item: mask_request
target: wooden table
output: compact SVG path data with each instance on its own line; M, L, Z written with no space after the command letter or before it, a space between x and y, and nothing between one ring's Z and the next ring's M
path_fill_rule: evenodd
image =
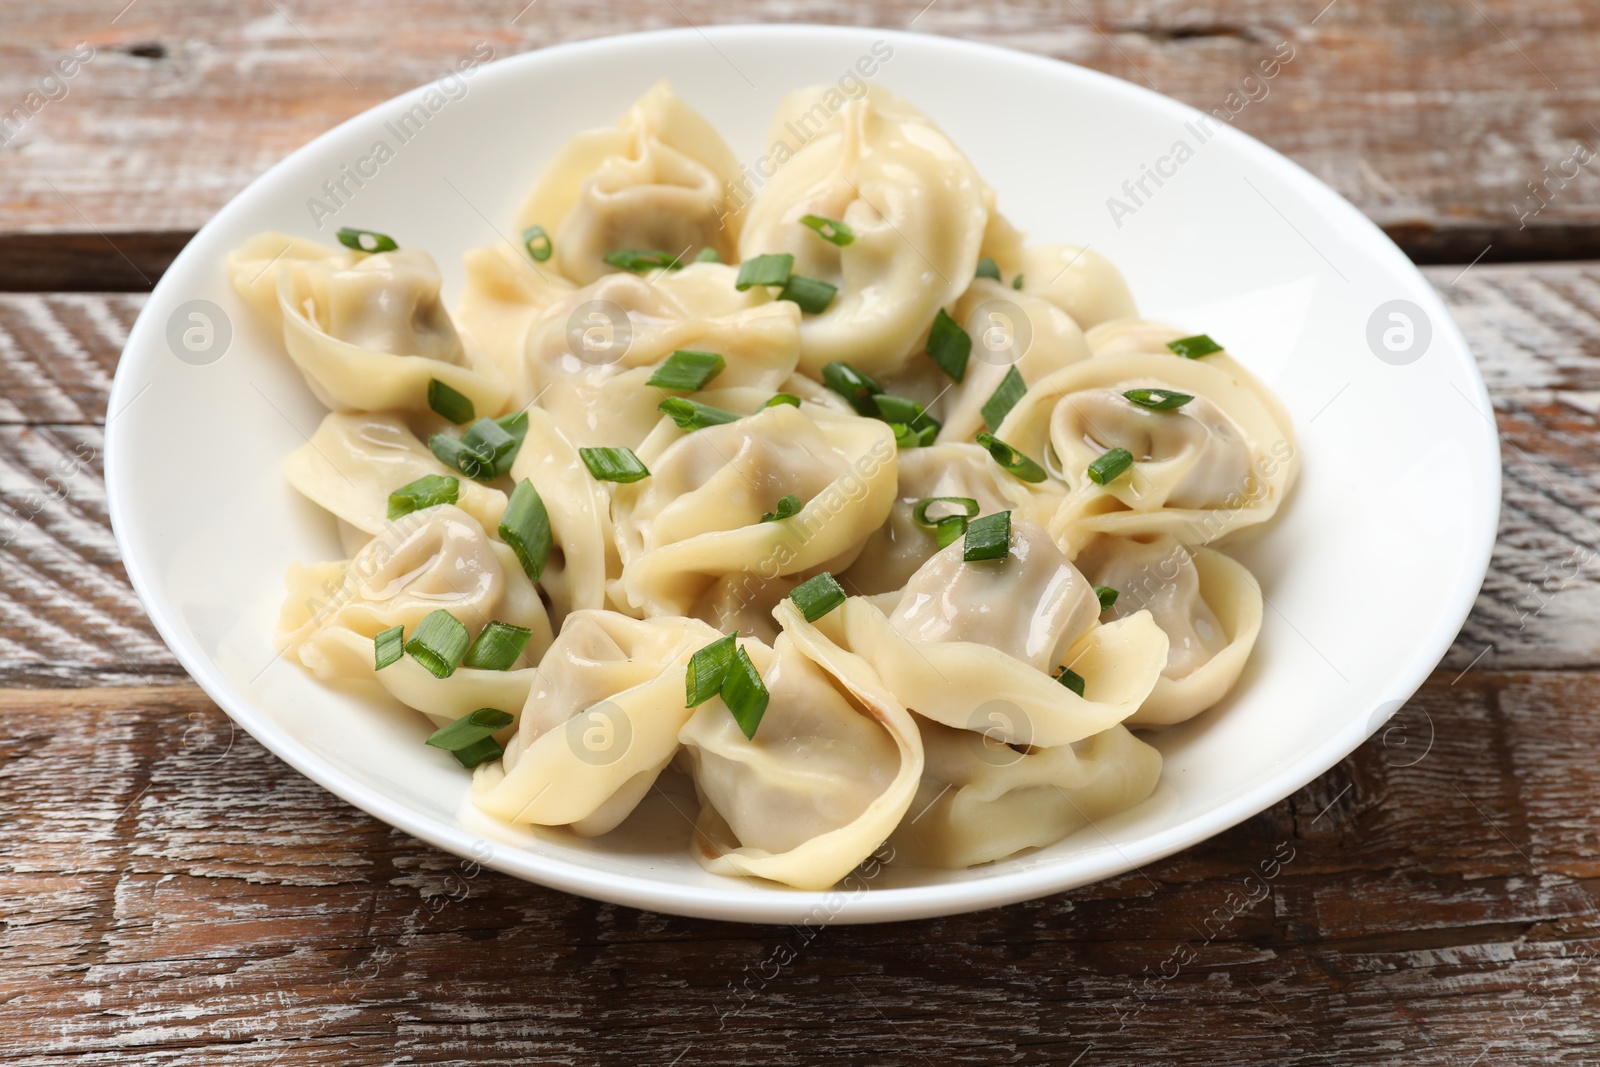
M337 6L68 0L0 10L0 115L81 40L95 55L0 144L0 811L0 1061L13 1065L516 1063L685 1064L1580 1064L1600 1058L1600 815L1600 590L1594 561L1600 480L1600 263L1534 261L1600 257L1600 181L1588 174L1529 193L1583 146L1600 145L1600 10L1576 0L1216 0L1212 3L750 0L736 9L701 0L479 4L458 0L350 0ZM465 866L341 803L239 734L177 667L128 589L107 522L100 457L108 382L144 291L198 224L267 164L343 118L428 78L484 40L501 56L613 31L729 21L856 21L998 42L1094 66L1210 109L1284 39L1297 57L1236 123L1304 163L1369 213L1421 262L1467 333L1492 390L1504 442L1505 500L1499 546L1475 612L1438 672L1386 730L1302 792L1208 843L1124 877L1046 900L934 922L799 931L672 918L594 903ZM1243 879L1264 860L1292 855L1255 903Z

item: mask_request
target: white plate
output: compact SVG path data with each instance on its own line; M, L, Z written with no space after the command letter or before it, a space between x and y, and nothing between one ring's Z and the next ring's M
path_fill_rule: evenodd
M1499 457L1489 401L1466 345L1441 303L1405 257L1352 206L1294 164L1225 124L1200 144L1197 111L1105 75L1007 50L939 38L858 29L784 26L665 31L557 47L477 68L445 104L317 230L307 202L394 132L384 125L423 100L423 89L377 107L312 142L263 175L206 225L165 274L134 327L115 380L108 419L106 475L111 515L130 577L160 632L198 684L243 727L281 758L347 801L433 844L522 878L596 898L671 913L764 922L893 920L956 913L1050 894L1139 867L1226 829L1293 792L1355 749L1424 679L1448 647L1471 605L1489 560L1499 508ZM872 80L906 96L942 126L999 192L1001 208L1036 240L1090 244L1124 269L1144 314L1215 335L1269 381L1293 413L1304 459L1302 482L1275 524L1241 556L1260 578L1270 605L1251 665L1232 699L1196 721L1153 737L1167 759L1161 787L1148 803L1049 848L970 871L885 870L868 888L809 894L709 876L687 856L689 797L663 798L606 839L498 834L464 810L468 779L444 753L425 747L422 717L332 691L273 654L269 638L287 563L340 557L332 522L287 487L278 467L323 415L273 337L253 320L223 278L223 255L255 231L275 228L327 240L340 224L376 229L433 252L445 270L447 297L459 294L461 251L495 240L539 168L574 131L607 123L663 75L722 131L742 160L761 155L768 116L785 90L841 77L880 40L893 51ZM209 357L171 346L198 299L221 308ZM1171 174L1135 202L1122 188L1149 166ZM1180 165L1170 155L1180 139L1193 151ZM1110 196L1135 210L1114 220ZM1393 301L1411 324L1387 318Z

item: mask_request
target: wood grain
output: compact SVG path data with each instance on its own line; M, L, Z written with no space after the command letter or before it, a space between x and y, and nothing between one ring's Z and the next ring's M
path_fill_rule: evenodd
M738 22L841 22L957 36L1047 55L1105 71L1212 112L1285 40L1295 56L1233 122L1294 158L1350 198L1415 256L1434 262L1467 262L1488 248L1488 259L1600 256L1600 183L1572 158L1578 145L1600 149L1600 131L1593 124L1600 80L1592 59L1600 42L1600 8L1562 1L1236 0L1225 5L1019 0L973 5L944 0L889 0L850 6L834 0L754 0L734 6L703 0L608 5L582 0L484 5L463 0L355 0L330 7L276 2L246 9L220 0L64 0L0 9L0 116L25 103L59 59L81 41L95 54L0 140L0 249L31 234L64 234L65 244L12 244L18 255L0 257L0 284L12 289L145 288L173 247L159 235L190 233L245 184L290 151L371 105L440 76L449 63L483 41L500 57L617 32Z
M333 799L239 733L195 690L0 691L0 804L13 814L0 854L0 1060L29 1067L60 1063L241 1064L538 1063L594 1064L1245 1063L1429 1064L1587 1062L1600 1053L1591 1007L1600 997L1600 925L1592 754L1600 744L1600 678L1586 672L1439 674L1397 719L1410 744L1386 731L1307 789L1208 843L1118 879L1024 905L924 923L800 930L673 918L603 905L521 883L428 848ZM1277 856L1264 892L1245 882Z

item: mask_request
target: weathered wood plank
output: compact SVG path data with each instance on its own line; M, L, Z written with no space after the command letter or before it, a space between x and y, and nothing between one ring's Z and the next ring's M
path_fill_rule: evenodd
M99 452L107 393L117 354L143 298L132 295L78 294L0 295L0 539L11 538L0 562L0 681L10 685L113 685L158 683L183 677L125 582L107 523ZM1600 265L1476 266L1463 275L1459 268L1428 268L1432 279L1467 333L1497 404L1504 445L1505 497L1499 545L1477 606L1444 665L1457 672L1472 664L1500 669L1600 666L1600 636L1590 624L1600 613L1600 454L1593 445L1600 437Z
M1600 743L1600 676L1578 673L1438 675L1396 721L1408 735L1381 734L1309 788L1221 837L1136 873L1050 899L922 924L796 930L673 918L596 904L464 865L341 804L270 756L191 689L0 693L0 804L14 816L0 856L0 1060L30 1067L60 1062L199 1065L213 1062L327 1064L418 1062L661 1063L1017 1063L1460 1064L1586 1061L1600 1053L1591 1007L1600 994L1600 937L1592 753ZM1263 894L1245 881L1277 857Z
M1097 0L1063 4L1018 0L978 5L899 0L842 6L832 0L758 0L732 7L708 1L480 5L461 0L355 1L331 7L275 4L250 13L222 1L143 0L135 5L69 0L49 5L12 5L0 14L0 116L23 109L0 141L5 233L66 232L121 284L137 288L161 255L142 237L128 239L130 265L106 252L100 232L192 231L245 184L291 150L367 107L439 76L448 63L484 41L498 57L623 31L736 22L843 22L965 37L1057 57L1153 87L1203 109L1237 109L1235 124L1295 158L1350 198L1414 254L1433 262L1468 261L1492 243L1489 259L1600 255L1600 186L1573 157L1578 146L1600 147L1600 132L1591 123L1600 89L1592 59L1600 39L1600 10L1559 0L1472 3L1243 0L1211 5L1128 4ZM5 257L7 281L31 288L81 286L50 270L51 250L24 262ZM95 52L69 79L32 91L79 42ZM1294 56L1263 89L1243 82L1285 40Z

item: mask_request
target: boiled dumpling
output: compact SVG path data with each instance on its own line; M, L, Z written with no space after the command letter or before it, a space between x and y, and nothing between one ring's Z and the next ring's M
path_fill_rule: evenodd
M542 173L516 217L518 229L541 225L553 239L549 267L582 285L616 269L603 260L608 253L625 250L660 251L686 262L708 247L728 261L735 259L739 220L728 195L741 175L737 161L716 130L661 82L644 94L613 127L590 130L575 136Z
M802 318L800 369L818 378L825 364L840 359L873 376L891 377L918 351L937 310L954 302L973 276L989 216L985 185L962 154L927 117L896 96L878 88L832 112L817 101L831 86L792 92L781 104L773 122L773 138L787 144L786 125L819 109L830 116L762 188L749 208L739 249L744 260L761 254L792 253L794 273L834 285L839 293L822 313ZM854 233L854 241L839 248L799 222L807 214L844 222Z
M491 539L473 517L453 505L441 505L408 514L388 525L352 560L291 570L290 591L280 616L278 646L324 679L367 676L373 671L373 640L380 631L402 624L408 638L422 618L437 608L447 609L474 635L492 620L525 627L535 631L525 654L535 660L550 641L550 628L542 601L509 547Z
M498 415L507 402L508 388L498 369L467 351L440 300L441 277L432 258L420 250L405 249L357 257L353 263L331 260L291 262L279 273L278 292L286 349L321 402L338 411L429 411L429 381L434 378L471 399L479 416Z
M637 453L652 474L646 479L618 487L612 500L623 572L611 595L615 601L647 614L685 614L721 576L748 573L766 579L825 568L842 570L856 557L868 532L883 524L894 497L897 459L892 433L886 424L816 408L778 405L728 423L683 433L665 419ZM763 521L787 495L797 498L799 511L781 520Z
M927 763L913 806L919 817L902 823L890 839L894 864L943 868L962 868L1002 859L1025 849L1050 845L1079 829L1143 802L1155 789L1163 765L1160 752L1117 725L1075 744L1016 750L993 735L955 729L918 718Z
M314 502L369 537L388 527L388 495L426 476L450 476L458 479L456 504L487 530L496 529L507 504L505 493L466 478L444 466L398 417L389 415L329 413L309 440L285 459L283 467L289 483Z
M910 715L861 660L832 643L785 600L775 612L783 630L772 647L752 641L743 644L771 696L754 738L747 738L719 697L702 704L680 733L702 806L693 848L697 859L712 872L763 878L814 891L832 886L873 853L904 817L922 771L921 747Z
M965 729L999 715L997 727L1007 743L1057 745L1078 741L1127 719L1153 690L1166 658L1167 640L1146 612L1100 626L1096 592L1038 525L1014 519L1009 553L1004 559L966 562L960 539L931 557L911 578L888 616L864 598L851 597L839 611L846 647L868 661L890 689L911 710L949 726ZM1059 682L1054 675L1065 666L1085 679L1082 697Z
M1136 724L1169 724L1189 718L1218 702L1236 684L1260 631L1264 604L1257 582L1247 569L1222 553L1206 548L1189 549L1164 534L1136 538L1096 537L1074 561L1093 583L1117 590L1118 595L1108 613L1115 619L1147 609L1169 638L1168 659L1154 691L1128 723Z
M679 749L678 732L694 711L685 707L685 668L692 654L721 636L705 624L686 618L631 619L611 611L583 611L572 614L539 666L538 675L502 762L483 766L474 777L473 798L479 808L510 822L571 826L576 832L591 836L611 830L634 809Z
M1066 485L1068 496L1050 522L1051 533L1070 556L1098 532L1132 535L1167 532L1185 544L1205 543L1272 517L1292 486L1297 467L1293 430L1245 379L1227 367L1168 354L1105 356L1075 364L1032 385L996 431L998 438L1039 462ZM1089 476L1088 467L1112 448L1125 448L1132 456L1132 466L1100 485ZM1137 389L1165 389L1195 398L1169 410L1149 410L1122 395Z
M535 400L551 413L562 433L578 446L635 447L659 420L657 405L670 393L647 384L660 365L680 349L724 356L725 367L707 386L720 389L742 387L761 390L760 403L779 390L794 372L799 349L799 309L789 301L773 301L759 290L737 293L733 268L715 264L698 264L648 280L629 274L611 275L558 301L537 318L529 331L524 375L515 387L520 402Z
M1114 264L1092 249L1061 245L1042 245L1025 248L1021 266L1024 277L1023 292L1036 293L1070 315L1081 329L1087 331L1102 323L1136 314L1135 304L1125 280Z

